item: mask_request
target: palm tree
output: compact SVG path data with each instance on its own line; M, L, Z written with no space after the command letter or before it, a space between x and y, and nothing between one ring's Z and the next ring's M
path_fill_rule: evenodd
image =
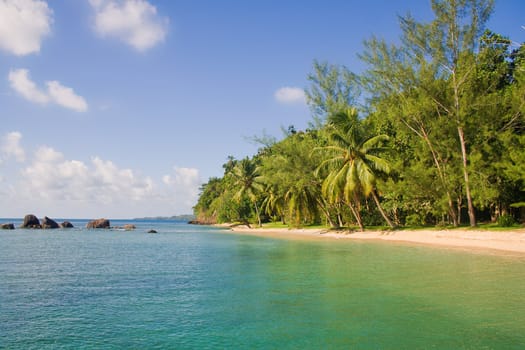
M351 107L346 110L332 115L328 119L327 129L329 142L327 146L318 148L327 154L328 158L321 163L317 170L326 169L327 174L322 187L323 193L333 202L344 199L349 206L361 230L364 229L358 208L360 197L372 197L382 216L391 228L395 227L382 207L377 194L376 183L377 177L381 174L388 174L391 170L386 160L379 156L384 149L381 144L389 138L385 135L380 135L369 137L364 131L357 116L357 111Z
M288 188L285 194L285 200L287 204L290 217L290 219L294 221L295 226L300 227L306 219L312 222L317 215L318 204L317 200L317 196L310 185L304 181L299 181Z
M275 216L279 217L282 223L286 225L285 214L285 203L284 194L282 194L278 187L274 185L267 185L264 191L264 198L262 204L262 206L266 214L270 216Z
M252 202L255 208L257 218L259 227L262 226L260 212L257 202L257 196L262 190L262 185L260 181L259 169L255 161L249 159L249 158L245 158L235 163L230 173L233 179L233 186L236 190L234 198L240 202L245 195Z

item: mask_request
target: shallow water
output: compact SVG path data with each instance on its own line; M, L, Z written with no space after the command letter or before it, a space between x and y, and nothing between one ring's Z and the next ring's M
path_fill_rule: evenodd
M0 348L19 349L111 349L121 348L178 349L268 348L415 349L520 349L525 347L525 258L387 243L335 241L304 241L264 238L225 233L220 230L174 222L136 221L137 230L130 232L74 229L70 230L18 230L0 232ZM149 228L155 228L159 234L145 234ZM85 222L73 222L82 227Z

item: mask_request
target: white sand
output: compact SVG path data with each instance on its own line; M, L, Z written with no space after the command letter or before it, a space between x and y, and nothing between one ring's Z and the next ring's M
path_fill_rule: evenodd
M355 232L351 233L345 232L337 232L315 229L293 229L249 228L245 226L238 226L230 229L234 232L261 236L297 239L340 239L371 240L400 242L469 249L478 249L525 254L525 228L521 229L505 231L494 231L467 229L439 230L411 230L389 231L384 232L378 231Z

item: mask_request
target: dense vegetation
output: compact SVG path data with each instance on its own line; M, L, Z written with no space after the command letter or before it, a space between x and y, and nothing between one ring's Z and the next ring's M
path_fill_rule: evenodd
M310 128L302 132L290 126L281 141L262 137L260 151L252 157L239 160L230 157L224 166L224 177L211 179L202 187L198 203L194 208L197 219L205 223L228 222L260 223L270 221L280 221L291 226L327 224L333 227L379 225L397 226L408 225L477 225L477 221L491 221L506 225L522 220L525 197L525 44L515 45L507 38L484 28L493 8L493 0L432 0L434 19L428 23L420 23L410 16L400 17L401 37L400 44L391 44L375 37L365 41L365 51L359 56L369 67L359 76L343 66L315 62L306 95L313 114Z

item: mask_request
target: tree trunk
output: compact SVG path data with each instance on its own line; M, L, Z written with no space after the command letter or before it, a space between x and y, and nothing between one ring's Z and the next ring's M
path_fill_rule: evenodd
M465 187L467 201L468 211L470 226L474 227L477 225L476 220L475 213L470 190L469 176L467 167L468 163L466 148L466 145L464 137L464 132L463 128L459 126L458 129L458 133L460 141L462 154L462 162Z
M319 206L323 212L331 228L336 228L337 226L333 221L330 216L330 214L328 208L326 208L326 205L319 199L317 199L317 202Z
M461 217L462 219L461 211L462 203L462 199L463 198L459 197L457 203L457 215L458 221L461 225Z
M444 171L441 169L441 165L440 158L437 154L429 137L424 127L420 127L423 138L427 144L431 152L436 168L438 172L438 175L441 181L447 196L448 207L448 211L453 223L453 226L456 227L459 225L458 219L456 215L451 195L447 185L447 182Z
M356 208L353 206L351 202L349 202L348 205L352 212L360 229L361 232L364 232L364 226L360 215Z
M257 203L258 202L254 201L255 211L256 209L256 214L258 221L258 227L262 227L261 217L260 216L259 209L257 205Z
M375 194L375 190L374 189L371 193L376 205L378 208L381 214L387 223L391 228L395 228L395 226L390 219L389 219L381 205L376 193Z

